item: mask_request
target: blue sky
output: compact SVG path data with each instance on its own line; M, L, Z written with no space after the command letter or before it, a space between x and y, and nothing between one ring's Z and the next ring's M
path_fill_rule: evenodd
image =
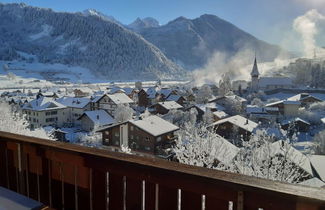
M292 28L292 21L298 16L302 15L307 11L314 8L323 13L325 12L325 0L4 0L0 0L2 3L23 2L29 5L41 7L51 8L56 11L67 11L71 12L82 11L88 8L92 8L109 15L111 15L123 23L130 23L138 17L155 17L162 25L180 16L184 16L190 18L194 18L206 13L216 15L234 24L240 28L254 35L258 38L276 44L281 44L284 33L288 33Z

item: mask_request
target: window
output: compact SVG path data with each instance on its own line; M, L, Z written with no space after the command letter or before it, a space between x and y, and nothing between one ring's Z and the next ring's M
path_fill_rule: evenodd
M146 142L147 141L150 141L150 137L145 137Z
M109 143L109 139L107 138L104 139L105 143L109 144L107 143Z
M157 142L160 142L161 141L161 137L158 137L157 140Z
M131 125L130 128L131 131L134 131L134 126Z
M134 136L132 135L130 135L130 139L133 140L134 138Z
M109 135L109 131L105 131L105 133L104 131L105 135Z
M139 140L139 136L136 136L136 140Z
M115 137L119 137L120 136L119 132L115 132L114 135Z

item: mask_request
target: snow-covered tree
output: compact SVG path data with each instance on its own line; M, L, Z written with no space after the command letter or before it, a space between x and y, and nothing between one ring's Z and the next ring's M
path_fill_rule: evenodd
M206 111L202 117L202 120L205 125L209 125L213 123L214 121L214 116L212 111L210 110L212 109L207 108Z
M213 94L211 89L209 85L203 85L203 86L199 88L197 92L195 97L196 103L201 104L207 103L212 96Z
M174 149L176 159L182 163L238 173L285 182L296 183L310 176L298 166L303 165L309 160L301 153L293 148L289 140L285 139L274 142L274 137L265 130L259 130L253 135L249 141L243 141L240 149L218 135L209 131L205 126L197 126L189 125L178 132L178 139ZM285 134L281 136L287 136Z
M130 105L118 105L115 111L114 112L114 117L117 123L118 122L124 122L128 120L132 119L133 113L134 115L134 111L133 109L128 106Z
M219 82L219 89L218 93L220 96L224 96L229 92L230 92L232 88L231 89L232 85L231 87L231 81L228 73L224 73L221 78Z
M320 132L314 137L315 149L315 154L321 155L325 155L325 130L324 130Z
M0 130L2 131L14 133L22 135L30 136L47 139L54 140L54 138L48 134L46 132L43 128L39 128L32 130L29 129L29 122L27 121L25 116L21 114L16 110L15 110L8 104L4 102L0 102Z
M178 137L175 147L173 149L176 159L180 162L186 164L205 167L210 168L220 167L225 165L230 166L232 161L239 149L220 136L214 133L209 131L205 126L201 125L195 126L188 124L177 133Z
M161 117L164 119L180 127L184 127L185 125L189 123L189 124L193 125L196 123L197 119L197 115L198 113L196 109L194 108L193 108L188 111L185 112L181 110L171 110L166 114L163 116Z
M265 104L261 101L262 100L258 98L254 98L251 102L251 105L255 105L259 107L263 107L264 105Z

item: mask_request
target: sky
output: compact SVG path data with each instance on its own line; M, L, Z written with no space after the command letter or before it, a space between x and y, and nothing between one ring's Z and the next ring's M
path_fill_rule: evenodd
M99 11L107 15L111 15L124 24L129 24L137 18L152 17L158 20L161 24L165 24L174 19L180 16L191 18L196 18L203 14L213 14L232 23L240 28L262 40L266 41L270 43L280 45L290 50L295 50L291 43L283 39L285 34L290 34L290 36L297 36L292 34L292 25L295 18L304 14L311 9L316 9L321 13L325 14L325 0L0 0L3 3L18 3L22 2L34 6L49 8L58 11L76 12L91 8Z

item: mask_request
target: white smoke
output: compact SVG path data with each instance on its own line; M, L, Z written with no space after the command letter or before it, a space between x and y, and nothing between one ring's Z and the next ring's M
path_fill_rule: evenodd
M301 36L303 41L304 53L307 58L312 58L314 55L315 51L317 51L317 53L323 53L324 50L320 48L317 48L316 43L316 36L318 33L318 23L325 20L325 16L324 16L314 9L312 9L303 15L298 17L294 20L293 25L294 30L298 32Z

